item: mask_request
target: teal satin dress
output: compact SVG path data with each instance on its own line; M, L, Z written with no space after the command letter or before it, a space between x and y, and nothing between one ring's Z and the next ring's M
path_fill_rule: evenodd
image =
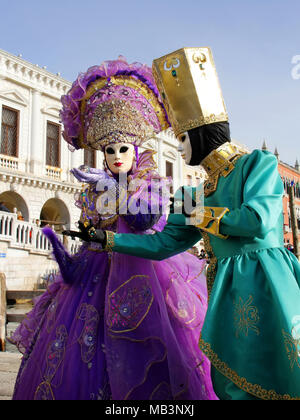
M196 227L186 225L184 215L170 215L164 231L153 235L115 234L113 251L156 260L164 259L190 248L203 236L211 262L207 275L209 298L208 310L199 342L201 348L209 358L213 367L212 374L215 392L222 399L244 399L287 400L300 399L300 264L293 254L286 250L283 245L283 214L282 205L283 185L277 169L277 160L273 154L257 150L249 154L242 155L235 163L234 170L227 176L220 176L215 191L205 198L205 206L218 207L227 207L230 211L224 215L220 224L220 233L229 237L224 239L200 231Z

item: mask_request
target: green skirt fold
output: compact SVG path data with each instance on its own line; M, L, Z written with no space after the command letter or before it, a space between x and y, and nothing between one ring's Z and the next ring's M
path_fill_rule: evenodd
M200 341L200 346L210 359L214 368L244 391L258 398L275 400L286 399L300 399L300 266L295 256L283 248L270 248L228 258L218 259L217 272L210 298L210 302Z

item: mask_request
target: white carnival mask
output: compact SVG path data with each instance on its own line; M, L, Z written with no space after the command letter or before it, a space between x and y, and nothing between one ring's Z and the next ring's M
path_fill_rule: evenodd
M133 163L135 156L135 152L134 145L129 143L112 143L105 147L105 156L108 167L112 173L116 174L123 173L128 173L132 169Z
M182 157L187 165L189 165L191 161L192 157L192 148L191 143L188 132L185 132L179 136L178 139L180 143L178 147L178 152L180 152Z

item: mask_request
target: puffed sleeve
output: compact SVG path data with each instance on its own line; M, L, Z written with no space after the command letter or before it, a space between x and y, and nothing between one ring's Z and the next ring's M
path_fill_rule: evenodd
M242 203L240 207L232 210L223 216L220 226L220 231L223 235L247 237L257 237L262 239L266 236L268 232L276 226L282 213L282 208L283 184L278 171L278 163L276 158L272 153L256 150L245 160L242 173L243 191Z

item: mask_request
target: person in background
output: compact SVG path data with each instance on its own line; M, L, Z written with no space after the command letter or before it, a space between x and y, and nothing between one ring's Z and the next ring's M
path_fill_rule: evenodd
M11 211L7 208L3 202L0 202L0 211L9 212L10 214Z

